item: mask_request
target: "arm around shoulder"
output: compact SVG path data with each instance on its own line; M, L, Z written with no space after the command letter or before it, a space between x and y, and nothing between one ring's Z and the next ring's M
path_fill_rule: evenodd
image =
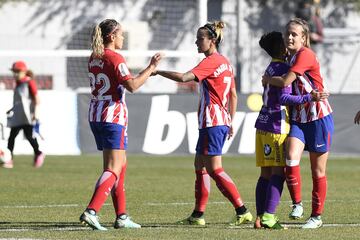
M289 85L295 80L297 76L295 72L289 71L288 73L282 76L274 76L272 77L264 75L262 79L263 84L268 84L279 87L285 87Z

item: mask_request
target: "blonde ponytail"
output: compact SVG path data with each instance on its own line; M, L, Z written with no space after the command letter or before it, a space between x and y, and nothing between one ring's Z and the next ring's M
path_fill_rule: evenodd
M223 41L223 30L221 29L225 28L226 25L225 24L223 21L215 21L214 23L216 35L217 35L217 42L220 43Z
M96 25L93 31L92 38L92 42L91 46L93 51L92 56L95 58L102 58L102 57L104 53L104 45L101 28L100 27L99 25Z

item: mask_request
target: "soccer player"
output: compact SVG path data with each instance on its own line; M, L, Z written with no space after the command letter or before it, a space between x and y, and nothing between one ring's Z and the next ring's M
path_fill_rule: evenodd
M314 91L305 95L291 95L292 91L291 85L282 88L266 84L262 96L263 100L263 104L255 124L256 129L256 165L261 168L260 176L257 182L256 191L256 200L257 218L254 225L255 229L263 227L273 229L284 229L275 215L276 208L279 203L283 188L283 184L285 180L284 172L285 164L285 141L290 129L289 118L289 109L284 105L294 105L317 100L327 97L328 93L318 93ZM272 58L271 62L265 71L265 75L270 76L281 76L289 71L289 65L285 62L286 50L281 32L270 32L262 36L259 42L260 47L264 49Z
M327 99L317 102L308 102L293 107L291 127L288 139L286 166L286 179L293 202L293 208L289 216L291 219L300 219L303 215L301 191L300 158L304 150L309 151L313 183L312 200L312 211L310 216L302 228L318 228L322 226L322 222L321 215L323 212L327 188L326 167L334 129L332 113L332 109ZM301 19L295 18L287 22L285 34L285 44L290 55L290 70L283 76L263 76L263 83L282 87L292 84L296 95L305 95L314 89L320 92L326 91L325 85L320 73L320 65L315 54L310 48L309 28L307 22Z
M126 155L127 141L128 110L125 101L125 89L132 92L142 86L156 67L161 59L161 55L157 53L152 57L148 66L135 77L132 76L123 57L114 50L122 48L124 39L121 25L115 20L111 19L107 19L98 24L94 29L92 39L92 53L88 63L89 78L91 90L91 98L89 110L89 120L91 129L95 138L98 150L102 151L103 157L103 172L97 182L92 198L86 209L80 217L80 221L87 224L92 228L96 230L108 230L99 223L97 214L106 200L108 195L111 194L116 215L116 219L114 225L115 228L140 228L141 226L131 220L126 213L126 208L124 182L127 163Z
M13 151L15 143L15 139L20 131L23 130L25 136L31 145L34 151L34 159L33 161L34 167L38 168L42 166L45 158L45 154L39 150L39 145L35 136L33 135L34 127L39 121L39 112L38 108L40 103L36 82L33 77L33 72L27 68L25 62L21 61L17 61L13 63L11 70L16 81L16 85L14 90L13 103L13 107L7 111L8 119L8 125L11 129L7 147L11 152L13 158ZM5 168L13 168L13 160L1 165Z
M191 215L187 218L178 222L180 224L201 225L205 225L204 212L207 204L210 191L210 177L215 181L217 186L223 195L231 202L234 207L236 212L236 216L231 224L238 225L252 220L252 216L245 206L241 197L234 183L228 174L224 170L222 166L222 150L225 140L233 136L233 129L231 125L231 121L234 116L236 111L237 97L233 73L233 68L225 57L220 54L217 50L223 38L223 34L222 30L226 24L220 21L206 24L198 29L195 43L199 53L204 53L205 57L198 65L191 70L185 73L158 70L153 72L162 76L178 82L184 82L195 81L199 83L200 87L200 100L198 110L199 136L196 148L196 152L194 164L196 177L195 184L195 207Z

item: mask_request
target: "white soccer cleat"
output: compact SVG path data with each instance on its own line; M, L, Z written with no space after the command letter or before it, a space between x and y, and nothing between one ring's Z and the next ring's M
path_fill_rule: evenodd
M80 217L80 222L83 224L88 225L94 230L106 231L107 230L106 228L101 226L99 222L99 219L95 212L96 211L90 210L85 210L83 214Z
M141 228L141 225L136 223L132 221L128 215L124 214L116 218L114 225L114 228L118 229L121 228Z
M303 212L304 212L302 203L300 202L301 203L294 204L292 205L292 209L290 213L289 214L289 218L295 220L303 218Z
M321 216L318 216L314 217L310 217L307 221L301 228L304 229L316 229L322 227L323 223L321 219Z

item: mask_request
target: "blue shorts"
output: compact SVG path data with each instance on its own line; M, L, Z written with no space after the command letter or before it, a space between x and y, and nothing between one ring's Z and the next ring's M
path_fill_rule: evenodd
M332 114L330 114L323 118L307 123L300 123L292 121L290 130L289 137L295 137L302 141L305 145L305 150L312 152L318 152L320 153L329 151L332 142L332 138L334 131L334 124Z
M101 151L104 149L113 149L126 150L127 148L128 140L126 132L126 127L123 126L118 124L103 122L90 122L90 126L96 141L97 149Z
M215 126L217 127L212 127L201 129L199 129L199 136L196 148L196 153L202 155L222 155L222 149L228 134L229 128L228 126Z

